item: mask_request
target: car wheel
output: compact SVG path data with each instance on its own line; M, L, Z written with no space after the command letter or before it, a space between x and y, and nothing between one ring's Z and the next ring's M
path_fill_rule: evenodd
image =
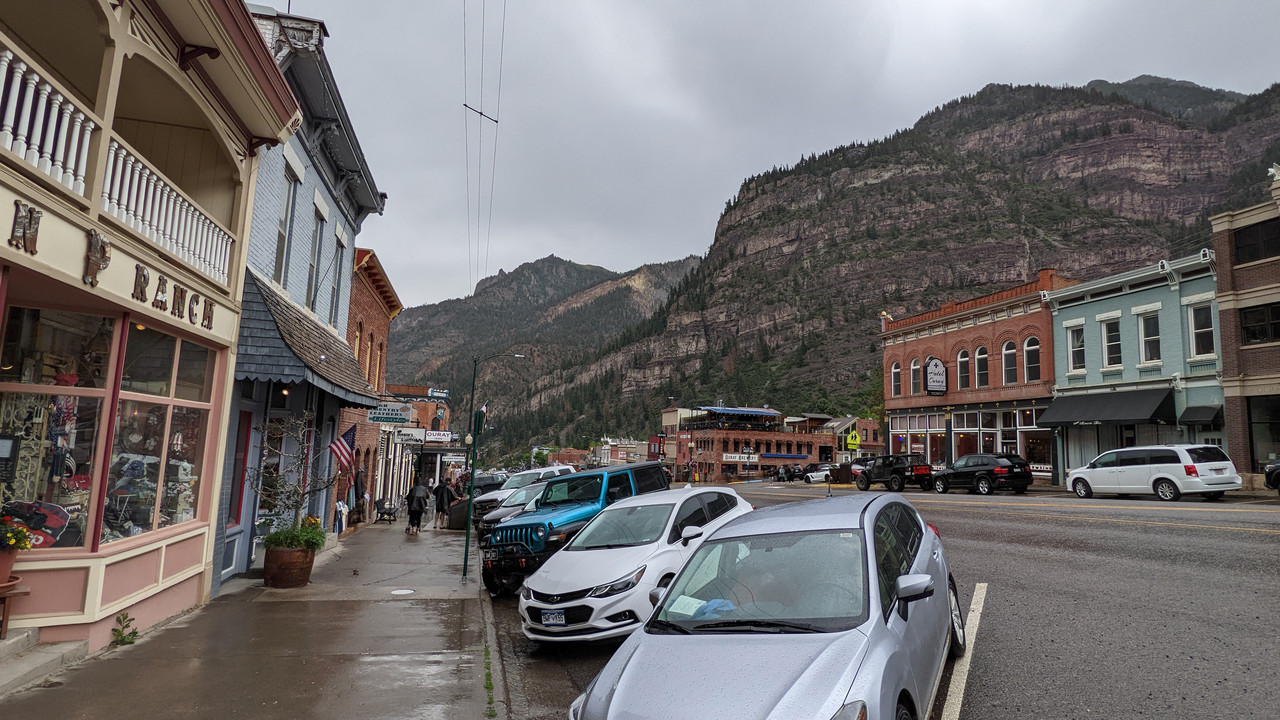
M897 720L915 720L915 717L908 706L900 702L899 702L897 706L894 718Z
M870 481L866 478L862 476L859 476L856 481L856 484L859 490L866 491L870 489Z
M1177 501L1180 497L1181 493L1175 484L1171 481L1167 479L1161 479L1155 483L1154 489L1156 494L1161 500L1170 501Z
M902 477L895 474L889 478L886 484L888 489L892 492L900 492L905 488L905 483Z
M487 569L482 569L482 581L486 589L494 596L502 596L505 590L505 586L497 576L491 571Z
M1025 494L1027 491L1027 486L1018 486L1013 488L1013 492L1016 494Z
M951 629L951 636L950 657L958 658L964 655L967 649L963 614L959 599L958 592L953 578L949 578L949 598Z
M991 495L994 491L994 489L989 478L981 476L976 479L976 489L979 495Z
M811 480L810 476L806 473L804 480L805 484L811 484Z
M1215 491L1213 492L1203 493L1203 499L1212 501L1222 499L1225 495L1225 491Z
M1073 490L1078 497L1083 498L1092 498L1093 492L1088 482L1082 479L1076 479L1072 485Z
M933 485L935 492L939 494L944 494L948 492L949 488L948 482L943 478L935 478Z

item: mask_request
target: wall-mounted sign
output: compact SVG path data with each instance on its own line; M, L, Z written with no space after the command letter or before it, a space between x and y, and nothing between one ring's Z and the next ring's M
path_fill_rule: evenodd
M427 398L438 399L449 399L450 395L450 390L445 389L428 388Z
M157 273L155 289L151 299L147 296L150 292L150 271L141 264L135 264L135 275L132 299L144 304L150 304L152 308L169 314L178 319L187 319L191 325L198 325L212 331L215 305L211 299L205 298L170 280L164 275Z
M452 454L450 455L444 455L440 457L443 463L461 463L465 462L465 456L461 454Z
M395 428L393 442L400 444L423 444L426 439L426 434L428 431L424 428Z
M736 462L751 463L758 463L760 458L759 454L731 453L722 454L723 462L730 463Z
M373 423L388 424L402 424L412 422L413 407L406 403L384 403L368 411L368 420Z
M450 442L453 440L454 434L449 431L424 430L425 434L425 442Z
M925 369L926 393L929 395L944 395L947 390L947 374L945 366L940 358L935 357L931 357L926 360L924 371Z

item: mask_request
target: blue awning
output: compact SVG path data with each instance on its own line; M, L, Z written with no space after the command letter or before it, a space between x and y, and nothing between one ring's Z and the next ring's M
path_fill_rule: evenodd
M738 408L724 407L704 406L696 409L703 411L732 415L759 416L769 416L774 417L781 416L780 412L772 409L756 408Z
M760 454L761 458L793 459L805 459L809 456L805 454L791 454L769 453Z

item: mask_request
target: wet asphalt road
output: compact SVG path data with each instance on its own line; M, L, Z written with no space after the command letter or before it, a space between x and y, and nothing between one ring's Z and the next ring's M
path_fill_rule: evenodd
M988 585L980 627L971 644L970 669L959 716L961 720L1214 717L1275 718L1280 707L1280 669L1274 629L1280 618L1280 502L1274 496L1207 502L1189 497L1172 504L1144 498L1076 498L1061 492L983 497L961 493L939 495L909 490L905 494L939 530L967 609L977 582ZM516 599L494 599L497 633L514 718L563 720L570 703L607 661L618 644L554 645L529 641L520 633ZM734 486L757 507L824 496L825 486L765 484ZM949 677L945 677L931 717L941 717ZM842 485L834 493L859 492Z

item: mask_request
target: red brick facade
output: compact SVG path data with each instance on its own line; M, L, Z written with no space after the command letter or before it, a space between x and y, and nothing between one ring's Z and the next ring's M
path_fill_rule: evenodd
M1017 451L1037 465L1046 465L1052 433L1036 428L1033 421L1048 404L1054 382L1052 315L1042 304L1039 293L1075 284L1050 270L1040 270L1036 281L961 303L948 302L937 310L883 323L885 409L889 419L888 452L923 452L935 465L971 452ZM940 359L946 375L945 389L939 394L928 394L926 371L929 358ZM1006 383L1004 358L1013 358L1014 376ZM981 371L985 354L985 381Z

